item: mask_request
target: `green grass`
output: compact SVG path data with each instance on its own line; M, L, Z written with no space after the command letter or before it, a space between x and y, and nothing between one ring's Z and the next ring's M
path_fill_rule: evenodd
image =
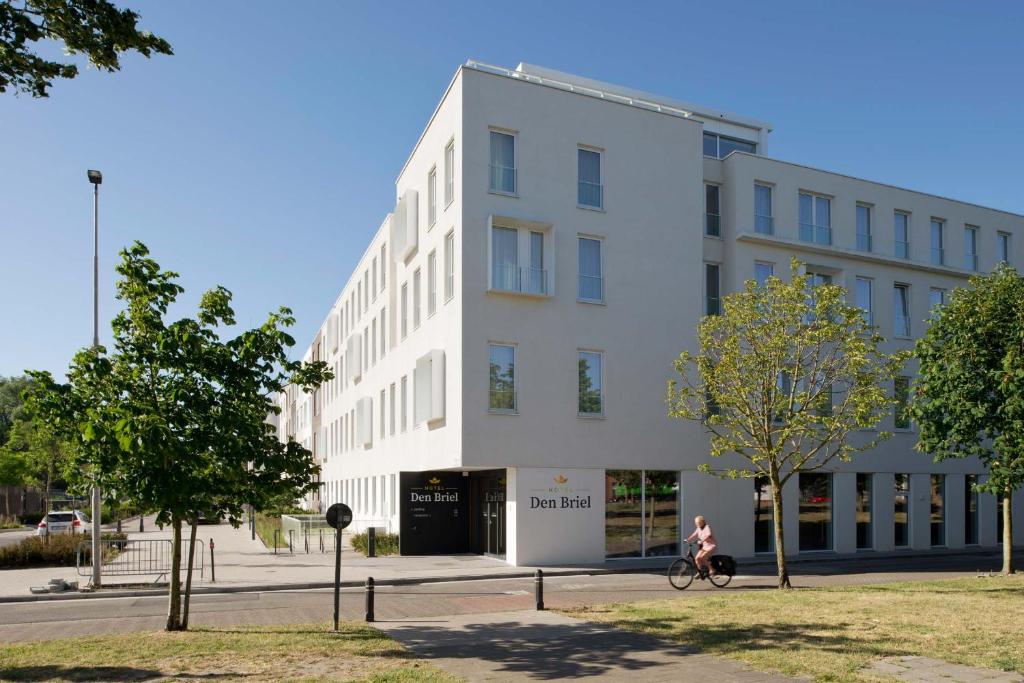
M447 683L460 680L410 656L404 647L376 630L360 623L347 622L337 634L327 626L317 624L266 627L198 628L182 633L153 632L98 636L0 646L0 681L124 681L168 678L172 680L209 678L221 681L360 681L379 683L399 683L414 682Z
M282 530L281 523L281 519L279 515L275 516L257 513L255 519L255 528L257 535L264 544L266 548L273 550L275 541L274 530L279 532L276 538L277 548L288 549L288 541L287 536Z
M813 677L820 681L872 681L881 679L861 670L875 659L916 654L955 663L1024 673L1024 576L1007 577L976 578L849 587L777 590L722 591L705 596L590 607L571 612L574 616L665 637L708 653L738 659L758 670Z
M385 533L378 533L375 537L375 552L377 556L396 555L399 553L399 537L397 534ZM351 535L351 544L353 549L365 556L368 552L368 534L366 531Z

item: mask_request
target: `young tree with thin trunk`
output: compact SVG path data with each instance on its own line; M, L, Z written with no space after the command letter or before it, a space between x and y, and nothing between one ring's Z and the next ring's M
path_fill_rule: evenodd
M683 351L674 363L680 379L668 381L669 417L700 421L710 435L710 455L731 460L724 468L713 469L708 462L701 466L702 471L725 477L766 477L772 493L775 548L779 588L790 588L783 523L782 487L799 473L818 470L835 461L848 461L856 453L871 449L889 433L850 434L858 430L874 430L894 405L890 388L908 356L907 352L884 353L884 340L873 328L862 310L845 302L845 289L830 283L816 286L794 258L789 283L771 276L763 286L748 280L744 290L723 297L721 314L705 316L698 327L698 352Z
M167 322L164 316L182 291L173 272L161 270L144 245L137 243L121 252L117 290L125 309L113 319L113 350L87 348L76 355L68 372L68 384L57 384L47 372L30 373L37 381L29 396L29 405L73 442L73 470L82 473L81 485L99 485L108 501L122 500L141 509L157 511L157 523L171 525L172 549L166 630L184 630L181 589L182 525L192 526L189 548L194 547L195 523L200 513L222 516L238 527L246 504L262 509L268 500L284 495L298 497L315 488L318 469L309 451L294 441L280 442L265 417L278 409L270 397L291 382L309 392L332 376L324 362L304 363L288 360L288 350L295 342L284 330L295 322L287 308L272 314L262 326L223 340L220 335L223 328L235 324L230 292L220 286L203 294L196 317ZM187 614L193 553L189 552L184 606Z
M988 276L972 276L968 287L954 290L948 303L936 310L928 330L918 342L915 350L920 365L912 414L919 427L918 450L933 455L936 461L952 458L977 457L990 472L987 481L976 484L976 490L1003 496L1003 573L1014 573L1013 558L1012 497L1024 482L1024 279L1012 267L1002 264Z

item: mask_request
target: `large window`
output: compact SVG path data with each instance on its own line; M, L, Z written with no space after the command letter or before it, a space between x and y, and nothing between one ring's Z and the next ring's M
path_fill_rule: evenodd
M895 480L894 495L894 546L898 548L908 547L910 543L910 508L910 474L898 473L893 476Z
M830 198L802 192L799 195L799 237L802 241L828 245L832 243L830 216Z
M489 397L488 410L495 412L503 412L514 413L517 409L517 391L515 377L515 347L510 345L496 344L491 344L489 348Z
M894 253L897 258L909 259L909 214L897 210L894 214Z
M432 227L436 222L437 211L436 210L436 167L432 167L428 174L427 188L428 220L428 229Z
M747 141L720 135L714 133L706 132L703 135L703 155L718 158L723 158L733 151L747 152L752 154L756 153L756 144L752 142Z
M753 479L754 487L754 523L755 553L769 553L774 552L774 509L771 488L769 480L766 476L758 476Z
M976 474L967 474L965 477L965 498L964 541L965 545L975 545L979 543L979 525L978 502L978 493L976 487L978 480Z
M911 336L911 327L909 305L909 286L904 284L895 284L893 290L894 300L894 319L893 326L894 336L908 338Z
M407 376L401 378L399 403L400 423L401 432L405 432L407 428L408 383Z
M832 474L816 472L809 473L805 472L799 474L800 497L799 502L799 547L801 551L832 550Z
M705 184L705 234L711 236L717 237L721 235L721 219L720 196L720 190L719 186L711 184Z
M895 403L894 426L899 429L909 429L911 425L910 421L909 406L910 391L909 393L910 378L906 376L899 376L894 379L894 397Z
M515 162L515 135L491 130L490 135L490 160L489 189L493 192L514 195L517 190L517 172Z
M930 223L931 255L931 263L942 266L945 262L944 235L944 222L933 218Z
M528 250L525 255L528 260L528 267L520 268L519 238L520 229L497 226L492 227L491 246L491 288L495 290L531 294L546 295L548 291L545 249L545 233L538 231L530 231L526 233Z
M865 320L868 325L874 325L873 310L873 295L872 297L873 282L871 279L857 276L855 290L856 306L862 309L864 313Z
M578 237L578 298L583 301L592 302L603 302L603 280L602 241L596 238Z
M611 558L665 556L679 555L680 528L679 521L679 482L678 473L673 471L629 470L606 470L605 537L606 557Z
M939 308L945 304L946 300L946 290L939 288L930 288L929 293L929 313L932 318L936 317L939 313Z
M858 250L868 252L872 251L871 212L871 207L867 205L859 204L856 207L856 245Z
M1000 262L1010 264L1010 234L1003 232L997 232L997 257Z
M453 200L454 196L454 166L455 162L454 139L447 144L445 151L445 204L446 208Z
M444 250L445 258L445 276L444 293L445 301L450 300L454 295L454 270L455 266L454 237L454 232L450 231L445 238Z
M585 416L598 416L603 415L603 357L600 352L586 351L578 351L578 414Z
M599 209L603 207L602 160L602 153L593 149L578 148L578 194L577 201L580 206Z
M415 330L420 325L421 317L421 271L418 267L414 272L413 277L412 299L413 319L413 329Z
M774 225L772 199L772 190L771 186L760 184L755 184L755 232L770 235L774 234Z
M978 271L978 261L977 244L978 228L973 226L965 226L965 259L964 268L969 270Z
M869 473L856 473L856 546L857 550L873 548L872 517L872 507L873 475Z
M428 293L427 304L427 311L428 317L433 315L436 311L437 287L437 283L436 250L432 250L428 255L428 260L427 265L428 269L427 280Z
M930 534L932 546L946 546L946 518L945 495L946 477L941 474L931 474L930 507Z
M705 315L719 315L721 311L720 302L720 265L711 263L705 263Z

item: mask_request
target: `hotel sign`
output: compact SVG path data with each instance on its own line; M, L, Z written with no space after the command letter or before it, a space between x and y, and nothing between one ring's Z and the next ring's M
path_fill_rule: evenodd
M559 474L552 477L549 486L530 488L529 509L558 509L562 510L571 509L590 509L592 505L592 493L589 487L580 488L574 485L570 478L563 474Z
M468 479L457 472L401 472L399 481L400 553L404 555L412 555L465 552L468 536Z

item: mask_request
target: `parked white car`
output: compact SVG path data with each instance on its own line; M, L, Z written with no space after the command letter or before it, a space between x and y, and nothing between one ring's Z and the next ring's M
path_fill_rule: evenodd
M78 510L52 511L38 523L37 536L45 536L48 532L52 534L61 533L87 533L90 520L84 512Z

